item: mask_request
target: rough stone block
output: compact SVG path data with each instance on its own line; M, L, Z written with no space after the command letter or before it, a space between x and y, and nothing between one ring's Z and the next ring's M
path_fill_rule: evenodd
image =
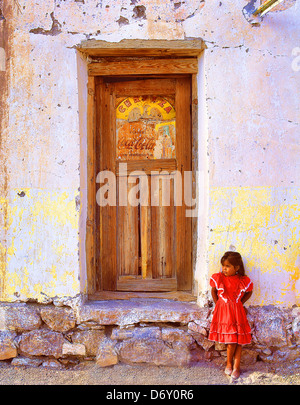
M161 331L159 327L133 327L131 328L117 328L113 329L111 337L114 340L123 340L135 338L136 339L142 338L146 338L161 339Z
M300 344L300 315L295 317L292 323L292 331L294 336L297 343L298 344Z
M248 365L253 364L257 361L258 355L259 354L255 351L250 349L244 348L242 349L241 358L241 364L244 365Z
M189 332L191 335L202 348L207 351L214 346L215 343L211 341L210 341L205 337L202 334L198 333L189 331L191 332Z
M0 332L0 360L4 360L16 357L17 355L17 349L15 345L14 340L17 335L15 332L7 331L4 331Z
M65 342L64 338L62 334L57 332L51 331L44 329L33 331L23 333L19 341L19 347L20 353L24 355L35 356L53 356L57 358L62 356L62 347Z
M91 302L81 305L78 310L77 324L89 321L97 322L100 325L116 325L123 326L136 324L142 322L178 322L186 324L194 319L201 319L203 312L201 308L193 303L170 301L158 301L147 299L142 300L127 300L122 301L114 300L102 302Z
M261 360L267 363L274 363L289 362L293 363L298 360L299 360L300 356L300 348L297 347L292 349L290 348L283 348L274 352L270 355L266 355L262 352L259 356Z
M41 308L40 313L42 320L53 330L59 332L66 332L71 329L75 327L76 323L75 315L73 309L66 307L57 307L52 306L48 307Z
M11 362L11 365L16 366L24 366L37 367L41 365L42 364L42 360L38 359L34 359L20 356L13 358Z
M200 325L195 322L189 322L188 327L189 331L199 333L203 335L203 336L207 336L208 334L207 329L206 329L201 325Z
M106 337L102 341L99 346L96 358L96 364L102 367L110 366L118 363L118 356L117 352L115 348L116 342L115 342L110 339Z
M165 344L162 340L150 339L130 339L132 340L125 341L120 344L119 349L120 360L126 363L132 364L133 363L144 363L169 366L180 366L187 365L190 361L190 353L186 345L180 342L175 342L172 344Z
M20 332L33 330L39 328L42 323L39 313L35 305L30 305L22 303L0 303L0 330L10 330Z
M162 340L164 341L173 343L174 342L179 342L183 343L187 345L192 345L194 342L194 340L190 334L185 331L181 329L175 328L162 328L161 335Z
M270 346L281 347L287 345L286 324L285 326L286 320L282 311L272 305L258 308L250 308L248 309L250 313L253 318L254 326L254 340L263 345Z
M86 355L89 356L96 356L97 354L98 348L101 342L105 337L105 335L104 330L86 330L82 331L79 331L72 333L71 338L73 343L80 343L86 346Z
M84 344L78 343L63 343L62 350L62 355L82 356L85 356L86 354L86 348Z
M48 359L42 363L42 367L53 369L64 369L64 367L58 360L54 359Z

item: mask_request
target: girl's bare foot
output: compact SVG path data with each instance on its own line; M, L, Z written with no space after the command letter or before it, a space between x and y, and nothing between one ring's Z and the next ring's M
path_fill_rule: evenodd
M238 379L240 375L240 371L238 369L234 369L231 374L231 377L234 379Z
M224 371L225 374L229 376L232 374L232 370L231 366L226 366L225 370Z

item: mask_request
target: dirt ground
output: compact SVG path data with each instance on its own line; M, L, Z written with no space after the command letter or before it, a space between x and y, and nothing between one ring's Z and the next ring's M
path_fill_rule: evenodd
M187 367L168 367L158 366L118 364L112 367L102 368L91 362L87 362L71 369L59 370L41 367L35 368L36 367L12 366L4 362L0 366L0 385L160 385L164 386L173 385L227 385L231 384L242 385L300 385L300 368L294 365L269 366L263 363L258 362L254 365L243 368L240 378L234 381L223 373L223 368L212 363L200 362L194 365Z

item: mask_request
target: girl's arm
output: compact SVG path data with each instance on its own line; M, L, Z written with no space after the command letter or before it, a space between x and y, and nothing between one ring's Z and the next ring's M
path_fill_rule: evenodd
M214 302L215 305L218 300L218 296L216 287L212 287L211 292L212 297Z
M248 292L246 292L241 299L242 304L243 304L251 297L252 293L252 291Z

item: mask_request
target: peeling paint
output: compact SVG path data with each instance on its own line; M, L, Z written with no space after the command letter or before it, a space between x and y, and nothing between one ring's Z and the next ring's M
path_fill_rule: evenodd
M49 296L57 296L57 289L64 295L73 295L79 291L79 282L75 271L68 270L75 267L78 262L77 254L78 216L75 200L76 192L71 193L69 191L49 193L28 189L23 190L25 197L20 199L20 190L14 191L15 197L8 200L2 200L2 207L5 203L7 214L6 230L7 234L7 247L0 245L0 265L2 270L5 266L5 281L1 298L10 301L17 299L26 299L28 296L43 302L45 293ZM22 199L22 207L18 204ZM24 229L27 229L27 234L24 234Z
M297 282L300 277L300 270L298 262L300 247L300 207L299 200L300 192L299 188L293 188L276 190L272 187L238 188L230 187L226 188L212 188L211 196L210 239L210 253L211 273L215 272L219 265L219 260L223 253L232 245L240 252L244 259L246 270L256 286L253 295L255 302L261 305L274 304L287 305L291 302L300 303L300 292Z
M133 18L138 19L146 19L146 7L142 5L140 6L135 6L133 9Z
M50 15L50 16L52 20L52 25L50 30L46 30L43 28L35 28L30 30L29 32L34 34L49 35L54 36L58 35L62 32L61 29L61 25L57 19L55 19L54 14L54 12L53 11Z

